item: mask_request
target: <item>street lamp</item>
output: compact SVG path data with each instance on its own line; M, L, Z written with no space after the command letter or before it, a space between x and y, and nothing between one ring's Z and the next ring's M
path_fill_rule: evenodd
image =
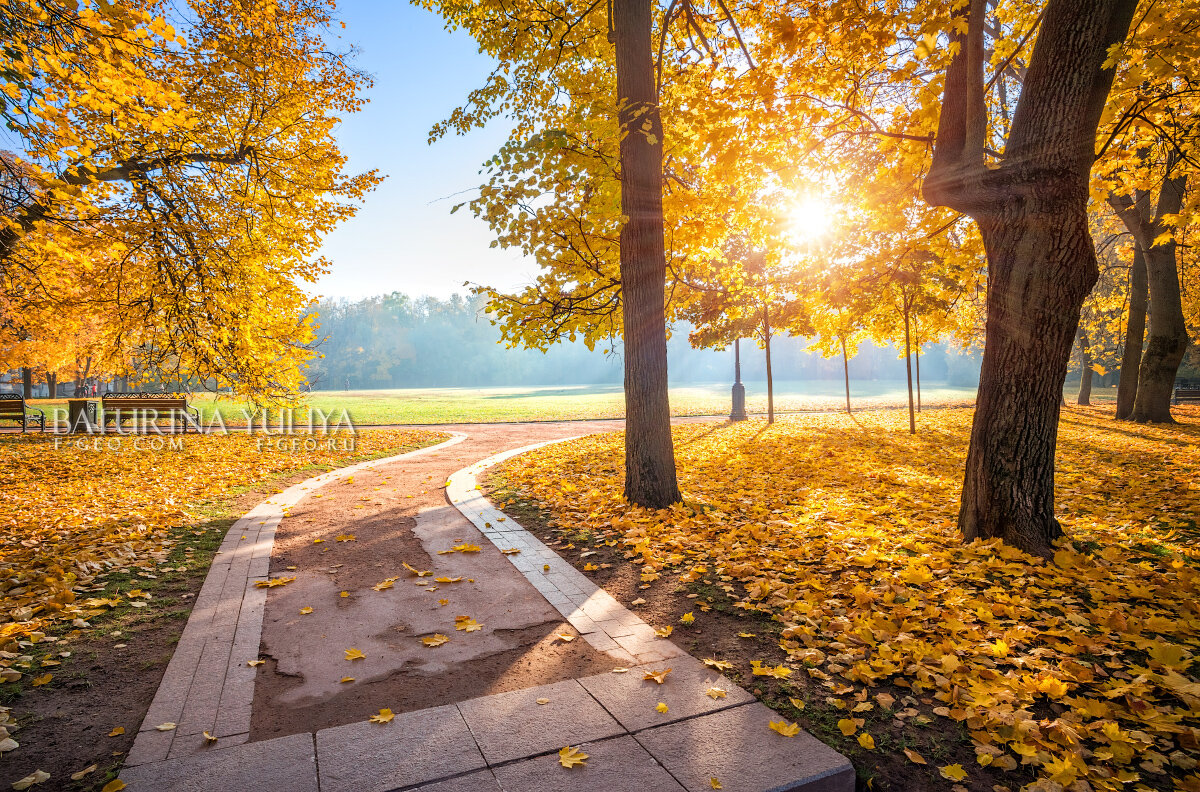
M732 388L732 408L730 416L730 421L740 421L748 419L745 409L745 388L741 381L740 370L740 338L735 339L735 382Z

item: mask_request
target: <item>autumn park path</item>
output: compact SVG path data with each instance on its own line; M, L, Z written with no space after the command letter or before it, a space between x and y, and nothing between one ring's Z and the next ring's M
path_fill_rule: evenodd
M120 777L133 792L286 789L290 792L376 792L416 789L432 792L579 790L823 790L850 792L855 774L847 759L803 732L789 739L765 729L776 713L666 639L482 496L477 477L489 466L536 445L623 427L620 421L443 426L449 437L439 445L326 473L295 485L254 508L227 533ZM559 760L565 745L589 755L585 765L567 768Z

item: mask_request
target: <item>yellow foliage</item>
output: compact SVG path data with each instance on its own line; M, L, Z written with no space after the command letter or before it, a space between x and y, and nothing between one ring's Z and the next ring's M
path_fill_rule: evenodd
M501 472L512 487L548 509L554 522L623 543L627 559L672 585L700 563L712 570L702 582L722 588L740 609L768 614L784 624L780 646L810 677L841 692L888 683L934 702L925 714L962 722L978 750L1002 769L1032 762L1048 781L1077 773L1096 789L1117 789L1126 766L1154 751L1191 757L1200 744L1200 577L1194 553L1200 498L1200 433L1194 425L1140 427L1114 423L1106 409L1063 409L1056 482L1062 522L1070 540L1060 544L1055 562L1045 562L997 542L962 543L955 521L972 412L949 409L921 416L921 433L910 437L905 413L789 417L768 428L762 422L678 427L673 431L684 503L658 512L630 506L623 498L623 437L619 434L597 435L532 451L507 463ZM957 781L966 775L959 765L941 769ZM847 718L838 725L852 735L858 724ZM1050 703L1058 714L1036 716Z

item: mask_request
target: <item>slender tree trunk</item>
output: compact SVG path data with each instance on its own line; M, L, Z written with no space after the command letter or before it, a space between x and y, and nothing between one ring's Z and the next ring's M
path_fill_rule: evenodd
M1083 301L1099 275L1087 221L1088 187L1098 125L1112 84L1113 69L1104 67L1110 48L1126 37L1137 0L1048 0L1002 160L989 166L984 158L988 132L984 83L984 0L972 0L954 12L957 29L950 37L959 46L947 74L934 158L923 189L928 202L966 213L977 221L988 258L986 341L958 522L965 540L998 538L1028 552L1049 557L1062 530L1054 515L1054 460L1065 376Z
M1129 281L1129 299L1128 318L1118 384L1116 416L1118 420L1128 419L1132 414L1138 386L1138 370L1143 348L1146 319L1147 295L1147 277L1143 252L1140 246L1135 243Z
M58 382L57 373L55 372L48 371L46 376L48 392L48 396L52 399L57 398L57 390Z
M1091 356L1089 343L1086 332L1081 330L1078 335L1081 364L1081 376L1077 399L1077 404L1086 406L1090 405L1090 397L1092 389L1094 372L1092 368L1093 361Z
M916 394L916 409L919 414L922 408L921 387L920 364L920 355L921 347L919 343L915 346L914 352L915 372Z
M26 366L21 368L22 382L22 395L23 399L28 400L32 398L33 392L33 386L32 369Z
M662 196L662 129L652 62L652 4L650 0L612 0L612 15L617 77L618 119L621 132L620 151L622 213L628 218L620 233L620 258L624 343L626 422L626 463L625 496L632 504L659 509L680 501L670 428L665 315L665 263Z
M905 297L903 307L905 331L905 354L908 400L908 408L910 428L910 434L915 434L914 396L913 387L913 375L910 336L910 311L907 297Z
M845 385L846 408L848 415L852 413L851 409L850 390L850 380L848 370L848 358L845 337L840 338L843 357Z
M767 386L768 424L773 424L775 418L774 414L773 393L773 375L771 355L771 341L772 333L768 309L764 303L762 319L763 323L763 330Z
M1186 175L1170 175L1179 162L1173 157L1168 163L1156 208L1151 208L1149 195L1139 192L1134 199L1127 196L1110 197L1110 202L1143 251L1149 296L1149 338L1139 366L1137 390L1130 418L1138 422L1174 423L1170 410L1174 381L1189 341L1183 313L1176 259L1176 244L1173 240L1155 246L1154 241L1166 228L1164 217L1180 212L1186 185Z

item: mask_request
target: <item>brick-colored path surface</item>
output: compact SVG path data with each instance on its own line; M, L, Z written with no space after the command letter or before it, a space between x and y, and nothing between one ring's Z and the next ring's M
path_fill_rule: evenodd
M517 548L522 552L506 556L515 571L593 646L623 665L611 672L404 713L387 724L357 722L274 739L248 742L255 673L245 662L258 657L266 590L253 585L266 575L275 532L285 509L322 485L401 458L377 460L312 478L261 504L230 529L121 775L131 791L275 789L370 792L417 789L429 792L548 790L712 790L716 781L724 790L824 790L848 792L854 788L854 772L846 758L804 733L789 739L766 728L778 716L747 693L679 649L481 496L476 487L478 473L532 445L491 456L453 474L446 485L446 498L479 530L479 538L502 550ZM584 767L564 769L556 752L565 745L581 747L590 757ZM647 670L672 669L661 685L645 678ZM611 424L572 426L572 435L611 428ZM174 731L158 731L157 724L177 722ZM714 686L726 692L724 697L705 695ZM206 743L204 730L220 738L216 744ZM486 428L456 427L466 434ZM437 446L413 453L436 453Z

